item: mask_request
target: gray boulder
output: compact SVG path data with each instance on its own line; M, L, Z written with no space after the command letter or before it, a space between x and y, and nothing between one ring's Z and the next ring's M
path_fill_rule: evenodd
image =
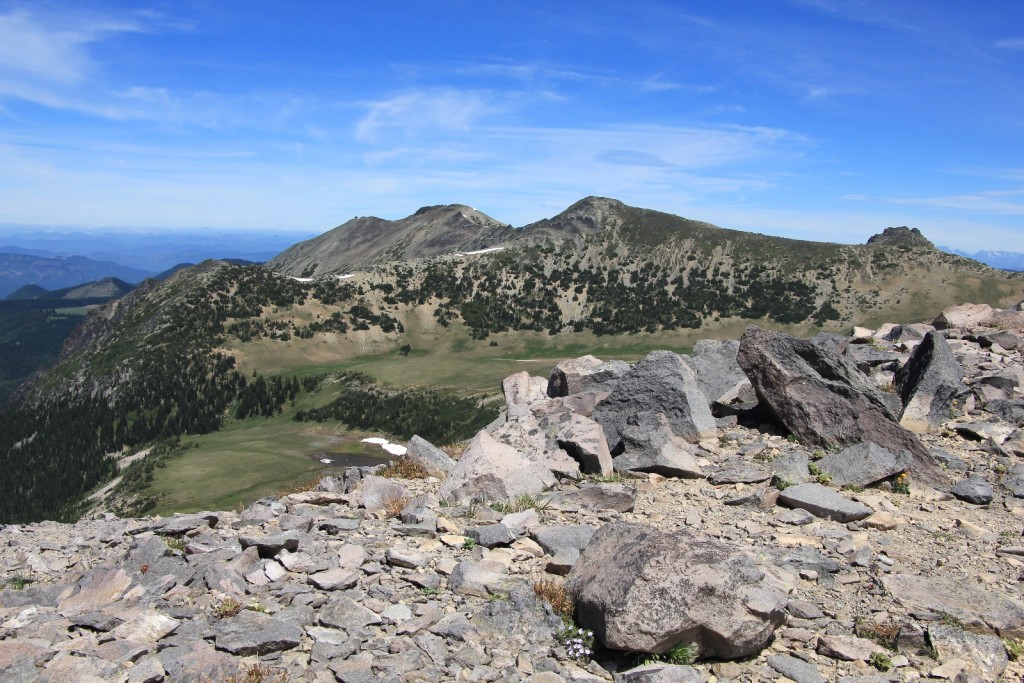
M663 663L653 663L636 667L627 671L613 674L613 683L703 683L704 679L700 672L695 667L684 665L675 665Z
M645 412L631 417L621 431L622 453L613 459L615 471L650 472L672 477L691 478L702 478L703 473L692 451L695 447L690 445L674 433L667 417L660 413Z
M962 623L969 630L980 633L991 633L1006 638L1024 638L1024 605L1001 592L975 582L965 581L960 577L948 576L934 577L900 574L882 575L881 582L888 594L908 612L929 611L938 614L946 614Z
M446 453L418 435L414 435L408 443L406 457L422 465L430 475L440 478L446 477L455 469L455 461L451 458Z
M950 418L953 401L968 392L963 382L964 371L955 358L945 339L940 332L933 331L928 333L914 351L909 360L896 374L896 387L904 407L900 419L902 425L916 432L924 432L937 427Z
M248 610L243 610L235 616L219 621L214 630L216 648L239 656L257 655L290 649L298 646L302 637L302 629L292 623L278 619L272 616Z
M768 665L780 674L797 683L827 683L825 679L814 664L789 655L782 654L769 656L767 660Z
M790 507L803 509L819 517L832 519L841 522L848 522L863 519L869 516L872 512L870 508L847 498L836 492L826 487L816 483L807 483L789 487L782 491L779 497L780 502Z
M677 354L669 351L652 351L622 376L612 391L595 409L592 418L602 426L612 453L616 454L622 451L622 431L633 417L646 412L664 414L674 434L692 443L717 435L717 427L707 402L697 383L694 373Z
M784 452L772 460L770 464L775 479L784 481L791 485L805 483L810 480L809 471L809 465L810 457L806 452L798 450Z
M1008 665L1008 658L1006 648L999 637L989 634L978 634L969 632L955 626L940 624L930 624L928 628L928 639L941 662L957 659L967 663L967 669L981 676L983 680L998 681Z
M669 534L646 526L631 524L610 524L597 531L570 574L567 585L576 600L578 623L593 630L596 638L608 648L661 654L680 644L694 644L700 658L734 659L760 652L784 618L788 590L779 579L762 568L744 550L685 529Z
M986 411L996 415L1007 422L1017 426L1024 426L1024 400L1016 399L1009 400L999 400L987 402L984 408Z
M908 469L915 480L939 488L948 488L949 480L916 435L897 423L895 410L877 388L830 344L822 341L807 341L749 326L741 339L738 361L751 380L761 405L804 444L824 448L847 446L861 442L873 442L894 453L910 452L911 464Z
M506 412L508 421L513 421L525 415L530 415L530 406L536 403L544 402L547 398L546 389L546 383L540 378L532 377L526 370L504 378L502 387L506 403Z
M487 432L496 440L519 451L521 457L552 472L557 476L573 479L579 479L581 473L579 463L562 450L555 439L558 427L542 428L532 413L503 424Z
M981 476L973 476L958 482L952 486L951 493L957 498L966 502L977 505L986 505L992 502L993 498L993 490L991 485Z
M708 477L708 481L715 485L739 483L758 483L770 480L773 475L772 471L765 467L756 463L748 462L740 457L725 459Z
M690 355L683 355L682 359L694 372L700 389L710 404L717 403L747 402L755 398L752 386L736 360L739 344L737 340L722 340L703 339L696 342Z
M456 565L448 579L448 588L457 594L484 597L508 592L509 588L508 568L503 564L499 562L487 560L478 561L464 560Z
M822 472L829 475L831 484L838 486L848 485L865 487L906 471L910 456L901 459L879 445L869 442L863 442L829 454L819 460L817 464Z
M629 369L629 365L623 361L615 361L603 362L590 354L579 358L563 361L556 365L550 373L547 388L547 395L552 398L562 397L587 392L609 392L617 382Z
M625 484L606 483L584 484L579 488L542 494L539 499L555 507L563 509L610 510L621 512L632 511L635 505L637 494L636 488Z
M596 530L592 525L582 524L563 526L543 526L533 530L531 534L533 538L553 559L548 569L554 573L565 574L578 561L581 551L589 545Z
M601 425L586 417L574 413L566 412L556 416L551 416L546 420L538 420L541 427L554 432L554 438L561 449L578 462L581 472L591 474L610 475L613 471L612 457Z
M523 495L535 495L554 485L557 481L550 469L529 460L515 448L498 442L485 431L481 431L472 440L450 476L443 482L438 494L440 499L455 502L467 502L475 499L491 502L506 502Z

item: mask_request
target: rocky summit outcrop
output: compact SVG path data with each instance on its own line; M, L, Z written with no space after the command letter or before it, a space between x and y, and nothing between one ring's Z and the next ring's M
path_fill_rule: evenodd
M759 392L760 407L719 418L695 444L683 439L655 397L645 397L623 423L624 451L613 458L616 474L589 474L561 430L619 390L612 376L599 392L581 382L549 395L547 380L520 376L507 381L508 412L474 438L448 474L447 455L418 438L409 445L416 458L439 465L427 479L386 479L379 468L345 468L310 490L259 500L243 510L128 519L103 515L71 525L51 522L0 527L0 681L284 681L314 683L465 681L551 683L613 681L1021 681L1024 643L1024 462L1024 398L1014 372L1023 366L1021 352L993 341L1002 330L966 326L941 331L968 391L915 438L940 465L952 492L935 489L915 458L867 438L840 449L817 445L795 420L815 412L798 401L838 395L871 406L898 428L899 400L871 399L865 387L895 387L895 376L933 330L916 335L869 330L853 339L829 337L805 344L781 335L762 344L769 350L790 349L789 364L769 366L784 379L798 377L813 390L779 392L795 405L780 409ZM740 344L740 363L757 389L758 373ZM614 374L624 381L642 362ZM669 390L670 403L686 392Z
M828 339L802 340L752 326L746 330L741 340L737 358L740 365L749 376L761 404L801 442L824 449L848 446L861 442L872 442L898 454L907 453L920 480L937 487L948 487L947 478L933 457L915 435L897 423L897 407Z

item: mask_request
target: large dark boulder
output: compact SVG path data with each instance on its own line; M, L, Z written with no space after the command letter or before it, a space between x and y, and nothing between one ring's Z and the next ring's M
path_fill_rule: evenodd
M638 524L614 524L599 528L571 571L567 584L576 601L577 618L580 625L593 630L596 639L611 649L661 654L680 644L693 644L700 658L734 659L756 654L766 645L784 618L789 589L776 575L759 566L747 551L686 529L669 533Z
M907 469L912 479L939 488L947 489L950 483L933 457L916 436L897 422L897 415L881 392L833 345L822 341L802 340L750 325L741 338L737 360L750 379L762 407L804 444L811 447L830 448L850 446L862 442L873 442L902 458L905 451L911 461Z
M717 435L717 427L706 399L700 389L693 371L683 361L678 354L668 351L652 351L622 376L609 395L596 406L591 418L603 427L608 444L614 456L622 451L621 433L631 419L645 412L664 414L674 433L692 443Z
M964 370L956 360L944 337L937 330L928 333L915 349L907 363L895 375L896 386L904 407L899 421L903 426L916 432L924 432L937 427L949 419L953 403L959 397L967 393L967 387L963 384Z

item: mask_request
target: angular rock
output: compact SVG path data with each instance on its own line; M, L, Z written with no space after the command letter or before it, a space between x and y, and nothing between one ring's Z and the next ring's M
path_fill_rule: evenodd
M840 451L827 454L817 462L818 468L831 478L830 483L835 486L843 486L848 485L864 487L905 472L910 459L909 454L903 458L898 457L884 448L874 443L863 442L846 448Z
M445 478L455 469L455 461L446 453L418 435L414 435L410 440L407 447L406 457L422 465L432 477Z
M410 497L403 487L391 479L374 475L368 475L363 477L359 485L360 501L362 506L369 511L378 511L387 510L393 506L397 506L399 501L405 501Z
M703 678L698 670L691 666L660 663L654 663L639 666L624 672L613 674L613 683L703 683Z
M820 654L835 659L845 661L868 661L874 652L884 653L884 649L873 641L850 635L822 635L818 640L816 651Z
M342 567L316 573L308 576L308 582L319 589L331 591L348 589L356 585L358 581L359 575L356 571Z
M302 630L296 625L271 616L248 610L243 610L235 616L220 620L213 629L216 648L238 656L258 655L291 649L298 646L302 636Z
M774 480L784 481L791 485L805 483L810 480L809 469L810 456L805 452L797 450L784 452L771 461L770 466L774 476Z
M505 565L499 562L486 560L478 561L464 560L456 565L448 579L449 589L458 594L485 597L494 594L507 593L509 588L508 569Z
M560 362L550 373L547 388L547 395L552 398L562 397L589 392L609 392L621 376L628 372L630 366L622 361L603 362L591 355Z
M357 530L360 526L362 520L351 518L333 518L319 522L318 529L332 535L337 535L338 533Z
M839 355L834 346L820 341L805 341L750 325L741 339L737 360L751 380L762 406L767 409L804 444L825 448L846 446L861 442L873 442L894 453L910 452L912 460L908 469L914 479L938 488L948 488L948 479L916 435L899 425L893 408L888 401L849 361Z
M575 508L599 511L604 510L614 510L620 512L627 512L632 511L635 505L637 494L636 488L625 484L604 483L582 485L577 489L544 493L538 499L547 502L556 507L563 508Z
M517 540L508 527L501 523L487 525L468 528L466 531L467 536L474 539L478 544L488 548L493 548L499 546L506 546Z
M481 431L472 440L450 476L443 482L438 495L443 500L455 502L468 502L475 499L491 502L506 502L523 495L536 495L555 484L557 480L551 470L529 460L514 448L498 442L487 432Z
M768 665L780 674L797 683L827 683L825 679L814 664L788 655L770 655L767 660Z
M569 412L565 418L557 423L556 441L561 448L579 463L580 469L583 473L607 476L613 472L612 458L603 429L599 424L586 417Z
M693 443L717 435L717 427L707 402L698 385L694 373L677 354L669 351L652 351L621 377L609 395L597 405L591 418L603 427L612 454L622 452L622 430L633 417L645 412L664 414L674 434Z
M567 586L576 600L578 623L593 630L598 640L610 648L660 654L679 644L694 643L700 657L730 659L747 656L762 650L784 618L788 589L740 549L687 530L667 533L645 526L629 524L609 524L596 533L570 574Z
M293 552L297 550L300 543L301 535L296 532L286 532L282 533L262 536L250 535L244 535L237 537L243 550L251 547L255 547L260 558L272 558L284 549Z
M748 379L736 360L739 344L738 340L725 340L701 339L695 343L690 355L683 355L682 359L694 372L700 389L710 405L716 403L746 402L755 398L753 389Z
M980 675L983 680L992 681L999 680L1008 665L1007 651L1000 638L993 635L971 633L951 625L931 624L927 630L929 642L937 654L940 661L959 659L968 663L967 670Z
M708 481L715 485L739 483L758 483L770 480L773 475L769 469L756 463L746 461L741 458L730 458L721 463L708 477Z
M540 378L530 376L528 372L522 371L505 378L501 384L506 402L507 421L515 421L530 414L530 406L535 403L545 402L547 398L547 383Z
M866 518L872 513L871 509L861 504L851 500L828 488L816 483L807 483L786 488L779 496L779 501L787 506L803 509L819 517L832 519L841 522L849 522Z
M580 525L558 526L544 526L534 530L531 535L534 540L543 548L546 553L553 556L571 560L570 565L579 557L581 551L588 546L596 530L593 526L585 524Z
M957 498L966 502L977 505L986 505L992 502L993 498L993 490L991 485L982 476L973 476L960 481L953 485L950 492Z
M928 333L915 349L907 363L896 374L896 387L904 406L899 423L915 432L926 432L937 427L950 418L953 401L967 393L967 387L963 384L964 370L956 360L945 339L940 332L934 331Z
M944 309L932 323L935 328L939 330L958 328L976 327L993 315L994 309L986 304L973 304L967 303L952 306Z
M62 614L72 614L97 610L107 606L121 599L132 584L132 580L124 570L111 564L104 564L98 566L89 572L79 584L80 588L78 592L60 602L58 608Z
M382 624L381 616L343 594L330 598L330 600L318 610L318 622L323 626L335 629L355 630L371 625Z
M667 417L660 413L645 412L631 417L621 430L621 443L624 451L612 460L616 471L650 472L666 476L685 478L702 478L703 473L692 451L695 447L687 443L674 433Z
M1024 638L1024 605L1000 592L989 589L980 584L964 581L960 578L947 576L931 577L895 574L881 576L882 585L891 596L909 612L926 610L939 614L948 614L974 632L993 633L1005 638Z

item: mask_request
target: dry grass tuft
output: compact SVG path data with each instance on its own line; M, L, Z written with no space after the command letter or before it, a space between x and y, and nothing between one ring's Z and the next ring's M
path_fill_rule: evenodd
M282 672L275 673L269 666L260 662L258 662L247 666L242 673L238 675L234 675L227 679L227 683L288 683L289 678L287 674Z
M533 586L536 595L549 603L556 614L565 619L572 619L575 605L573 597L567 590L563 581L545 577L536 581Z
M428 471L422 464L407 457L402 456L392 461L376 473L380 476L387 478L410 479L424 479L430 476Z
M461 457L468 447L469 443L469 440L468 440L440 447L442 451L449 455L453 460L459 460Z
M384 508L389 518L390 517L396 518L400 516L401 512L408 503L410 499L406 497L402 497L398 498L392 498L384 501Z

